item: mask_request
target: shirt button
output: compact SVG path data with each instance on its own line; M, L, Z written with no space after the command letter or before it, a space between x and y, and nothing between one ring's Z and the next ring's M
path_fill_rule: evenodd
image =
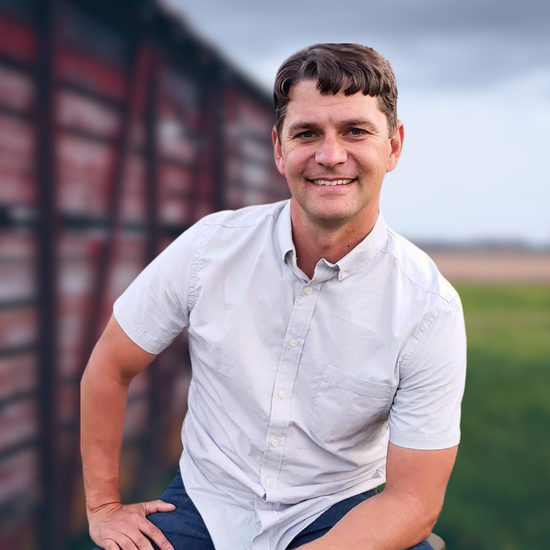
M285 390L280 390L278 394L279 398L283 399L284 398L286 397L286 394Z
M310 295L313 291L313 288L311 287L306 287L304 291L306 295Z
M296 339L292 338L289 343L291 347L296 347L298 345L298 341Z
M273 483L273 478L270 476L268 476L265 481L266 481L267 484L270 485Z
M348 275L349 274L345 271L344 270L341 274L341 279L343 279L347 277Z
M277 447L279 443L277 439L272 439L271 442L271 446L273 447Z

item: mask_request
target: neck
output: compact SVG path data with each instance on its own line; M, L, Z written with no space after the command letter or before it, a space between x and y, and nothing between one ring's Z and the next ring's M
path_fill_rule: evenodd
M378 214L378 202L367 208L354 219L341 222L322 223L308 216L292 198L291 201L292 236L297 256L297 263L300 269L312 279L317 262L322 258L332 263L336 263L360 243L372 230L376 222Z

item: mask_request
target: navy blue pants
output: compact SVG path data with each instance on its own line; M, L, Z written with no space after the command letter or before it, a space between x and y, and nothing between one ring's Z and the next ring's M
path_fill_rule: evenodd
M185 490L179 470L176 477L159 498L176 506L175 510L171 512L163 512L151 514L147 518L161 530L176 550L215 550L212 541L202 518ZM324 535L351 509L365 500L377 494L377 489L363 493L346 499L332 506L294 538L286 550L295 549ZM432 545L425 541L408 550L433 550ZM156 550L156 545L152 543Z

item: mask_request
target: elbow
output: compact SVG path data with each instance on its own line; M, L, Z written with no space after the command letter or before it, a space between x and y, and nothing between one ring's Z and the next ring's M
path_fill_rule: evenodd
M436 499L428 498L414 494L399 493L391 495L405 508L409 510L408 528L411 538L411 547L425 540L430 536L442 510L443 500L438 498ZM390 491L387 489L381 494L390 497Z
M429 537L438 519L442 509L443 502L431 502L421 498L417 495L413 496L409 495L407 501L407 505L416 511L411 517L411 533L414 532L415 544L417 544Z
M432 506L425 508L423 512L422 519L419 523L421 526L421 532L420 534L423 540L427 539L433 531L433 529L439 517L442 510L442 504Z

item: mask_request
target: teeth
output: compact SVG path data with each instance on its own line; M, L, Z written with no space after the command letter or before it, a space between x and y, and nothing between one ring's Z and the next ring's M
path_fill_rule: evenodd
M331 181L327 180L318 179L316 180L312 180L314 184L318 185L327 186L346 185L354 181L353 179L344 179Z

